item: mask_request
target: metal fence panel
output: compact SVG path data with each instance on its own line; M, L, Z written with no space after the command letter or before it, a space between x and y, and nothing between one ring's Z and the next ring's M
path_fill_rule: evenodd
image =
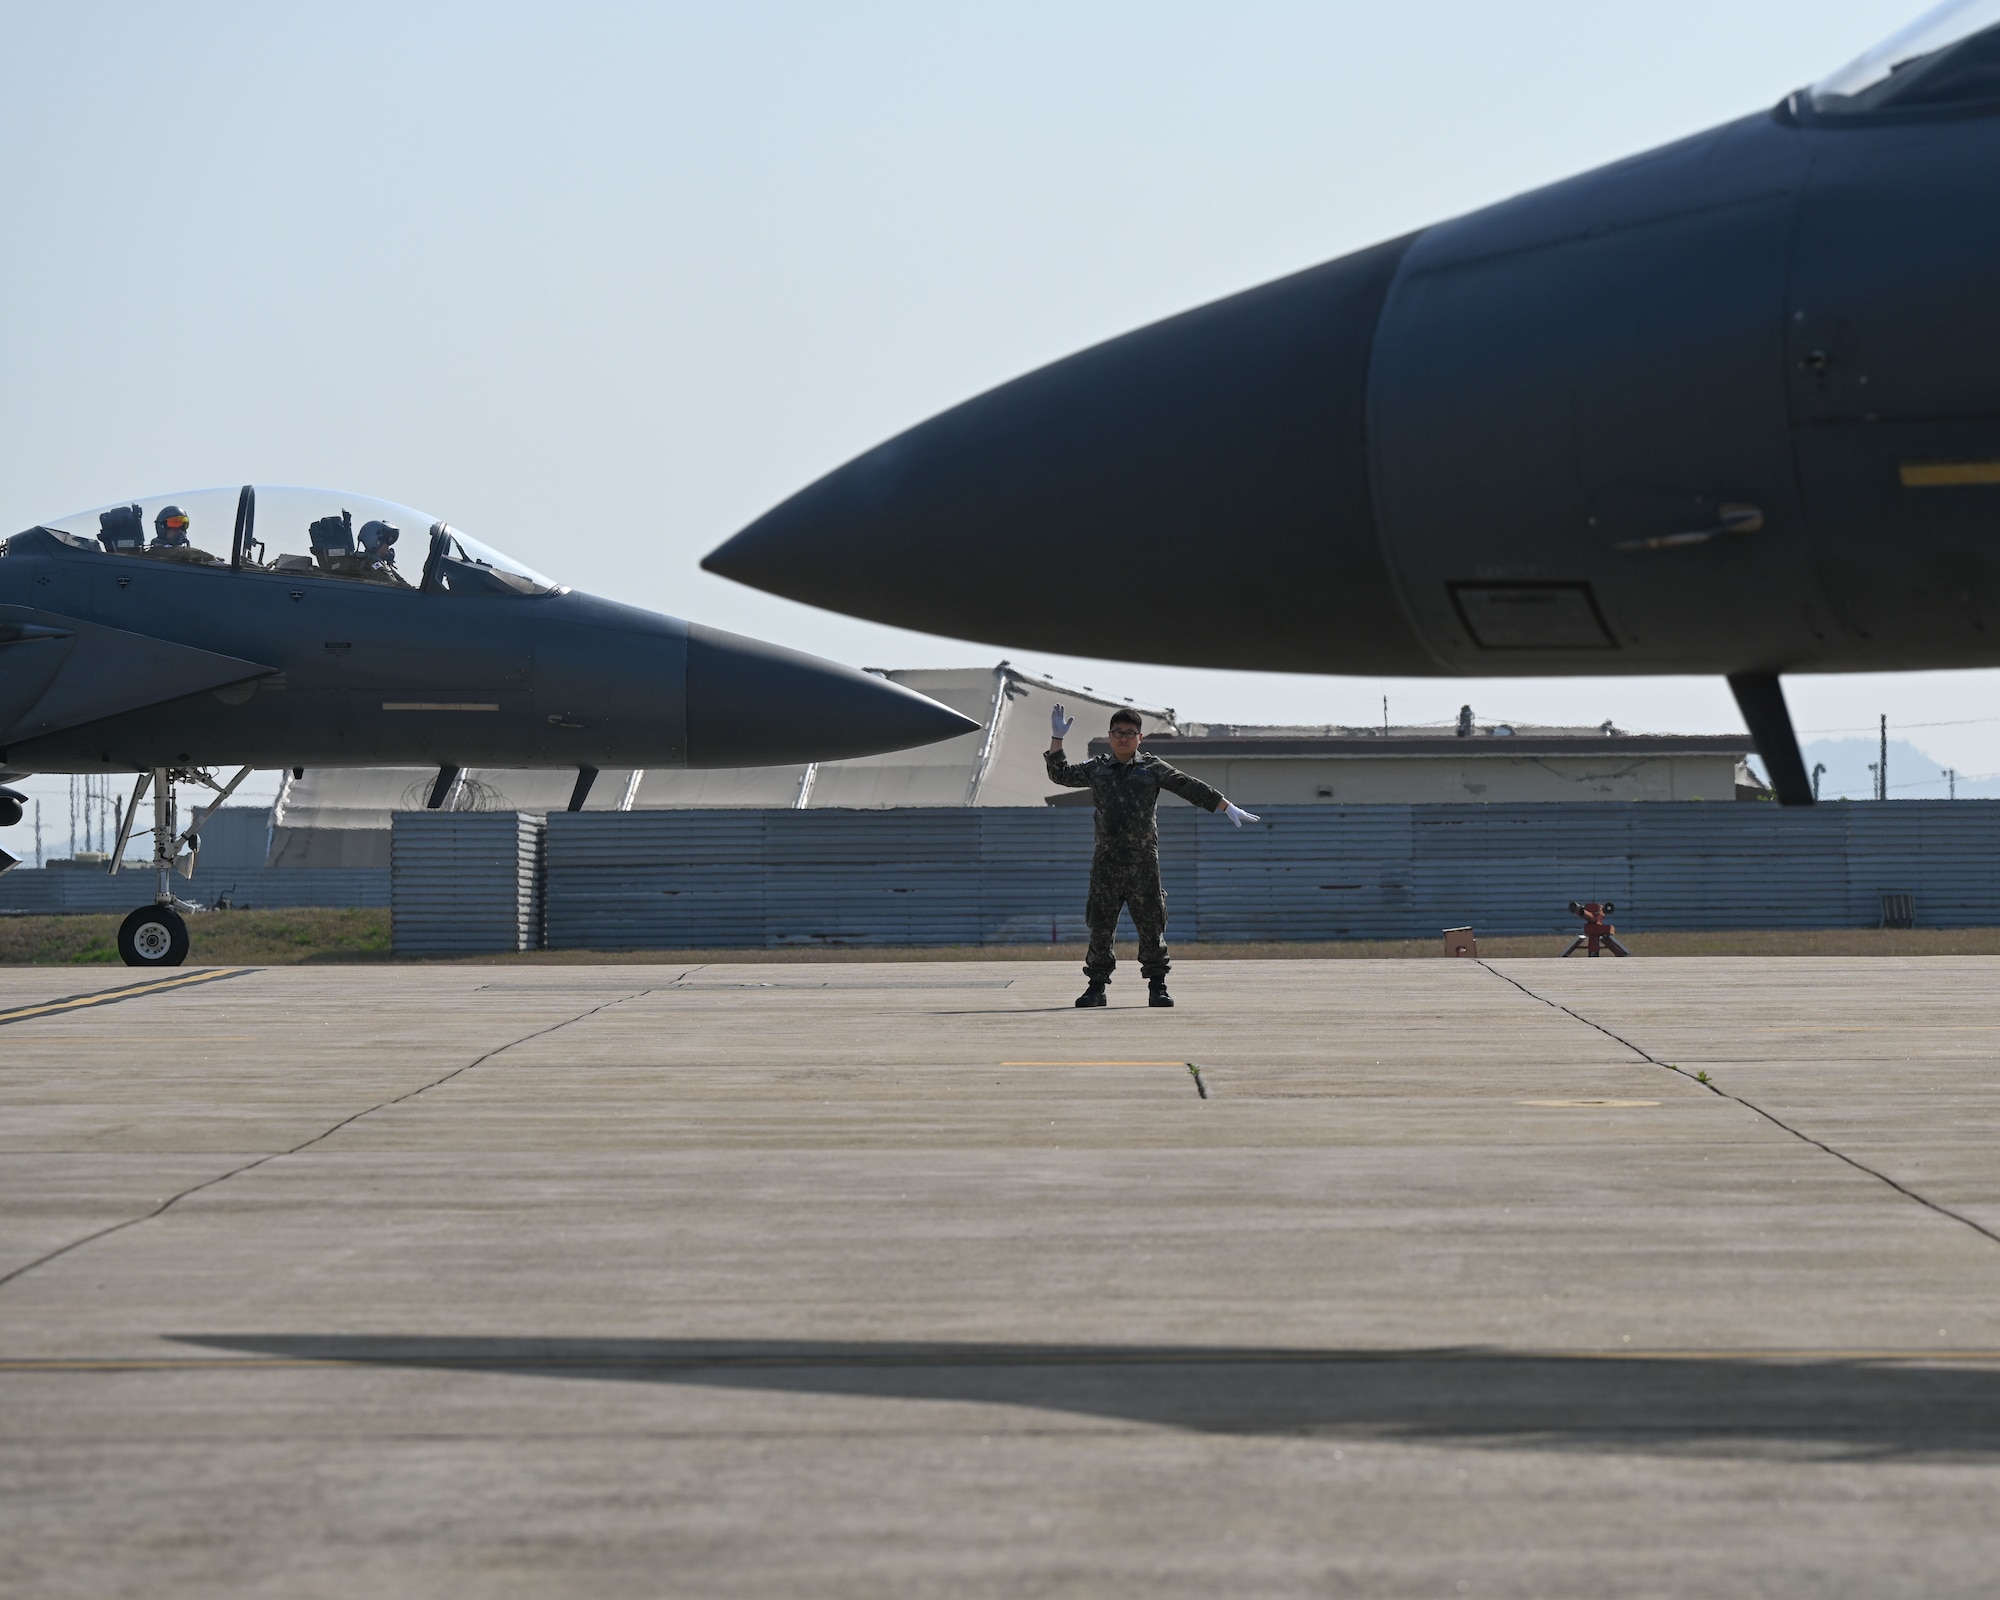
M1159 813L1172 938L1217 941L1434 937L1444 926L1471 925L1483 934L1567 933L1570 899L1612 899L1621 929L1873 926L1884 890L1914 893L1919 926L2000 924L2000 863L1988 842L2000 828L2000 802L1832 803L1806 811L1743 803L1275 806L1243 830L1168 800ZM549 943L570 948L749 946L791 943L1014 943L1080 940L1092 834L1088 811L1069 807L559 814L549 819Z
M975 809L938 807L897 810L898 825L891 834L867 825L874 812L840 809L773 812L766 815L763 886L766 944L870 944L929 945L982 943L979 885L979 815Z
M1617 918L1621 927L1668 929L1797 928L1853 926L1848 910L1847 806L1836 804L1794 810L1763 804L1665 804L1633 808L1650 814L1635 819L1632 852L1633 881L1630 899L1620 901Z
M981 943L1078 942L1088 937L1084 918L1093 832L1092 815L1087 808L1064 807L1041 810L993 807L973 809L980 826L977 874Z
M525 812L397 812L392 821L393 944L398 954L430 954L522 950L542 943L542 816Z
M1198 863L1195 930L1201 939L1223 941L1403 937L1412 915L1414 881L1410 805L1266 807L1259 822L1240 829L1190 810L1185 823Z
M1566 932L1568 899L1613 899L1621 929L1875 926L1884 893L1912 894L1918 926L2000 925L2000 801L1831 802L1806 811L1736 803L1276 806L1241 831L1168 798L1159 813L1172 939L1219 941L1431 937L1444 926L1469 924L1485 934ZM222 894L250 907L396 905L399 950L522 948L540 935L559 948L1071 942L1081 939L1091 843L1089 810L1066 807L556 814L547 820L547 917L538 908L534 845L516 813L405 813L393 892L391 871L203 867L175 891L202 904ZM54 868L0 874L0 911L122 912L151 899L151 874Z
M1565 910L1570 899L1610 899L1623 910L1631 895L1631 815L1639 806L1559 803L1510 805L1449 804L1412 807L1415 863L1415 919L1423 933L1464 924L1491 933L1557 932L1575 920Z
M553 813L548 820L546 851L548 880L547 941L551 948L669 948L705 945L761 948L765 939L763 880L764 837L770 812L762 810L690 810L623 813Z
M1847 919L1856 926L1879 920L1883 894L1914 893L1917 925L1964 926L1991 920L1991 907L2000 902L2000 860L1994 849L1994 819L1980 802L1912 801L1886 804L1853 803L1845 806L1848 841Z

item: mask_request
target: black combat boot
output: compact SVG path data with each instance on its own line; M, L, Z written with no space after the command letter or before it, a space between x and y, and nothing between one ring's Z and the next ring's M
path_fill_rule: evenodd
M1074 1003L1077 1008L1105 1007L1108 1003L1106 995L1107 979L1093 976L1089 978L1086 990Z
M1149 979L1149 1007L1173 1007L1175 1003L1168 991L1165 977Z

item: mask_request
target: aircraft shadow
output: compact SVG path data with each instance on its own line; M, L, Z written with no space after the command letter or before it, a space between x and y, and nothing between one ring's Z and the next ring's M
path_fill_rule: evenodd
M1205 1347L660 1339L208 1334L178 1336L183 1343L259 1355L362 1364L814 1394L996 1404L1232 1435L1317 1435L1535 1448L1891 1459L1988 1460L2000 1454L2000 1366L1918 1365L1913 1359L1852 1356L1567 1355L1472 1348L1394 1351Z

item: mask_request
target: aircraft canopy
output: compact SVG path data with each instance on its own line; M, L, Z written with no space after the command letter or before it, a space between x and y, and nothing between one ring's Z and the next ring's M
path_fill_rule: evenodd
M172 561L193 566L271 572L291 577L359 581L436 593L538 596L560 591L555 582L422 511L372 497L331 490L278 486L200 489L162 494L51 519L38 525L73 544L113 556Z
M1855 60L1812 86L1807 96L1812 112L1829 116L1895 113L1947 114L1982 109L2000 109L2000 0L1950 0L1932 9Z

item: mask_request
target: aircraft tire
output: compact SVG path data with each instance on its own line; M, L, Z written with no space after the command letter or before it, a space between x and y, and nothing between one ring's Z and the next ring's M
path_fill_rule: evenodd
M136 909L123 920L117 938L119 954L126 965L141 968L177 967L185 962L191 946L185 921L172 909L155 904Z

